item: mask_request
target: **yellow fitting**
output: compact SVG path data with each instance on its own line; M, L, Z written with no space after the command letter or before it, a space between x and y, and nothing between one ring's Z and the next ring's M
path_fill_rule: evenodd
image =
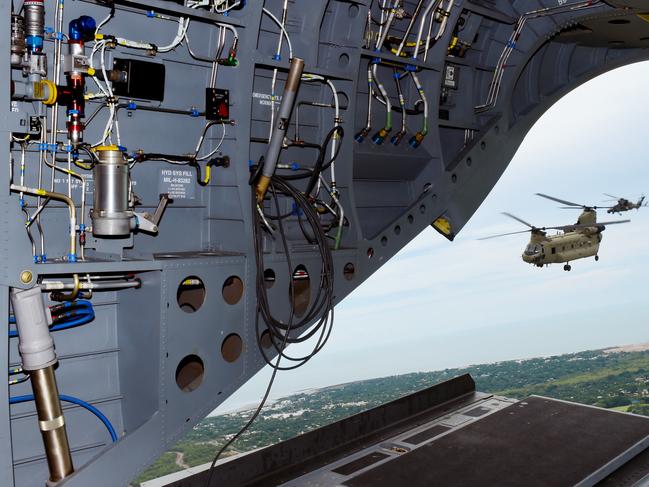
M90 76L94 76L96 72L96 70L94 68L90 67L87 70L87 74Z
M30 270L25 270L21 272L20 276L21 282L25 284L29 284L33 279L33 274Z
M104 39L104 35L102 34L95 34L95 40L100 40Z
M116 145L106 145L102 146L98 146L93 149L95 152L108 151L120 151L119 147Z
M51 81L46 79L47 80L41 80L38 84L38 90L42 95L42 103L46 105L54 105L56 102L58 94L56 84ZM37 90L37 86L35 84L35 95ZM45 93L48 95L45 98ZM41 98L40 96L36 98Z
M258 203L262 203L265 197L267 191L270 184L270 178L262 175L259 180L256 187L256 198Z

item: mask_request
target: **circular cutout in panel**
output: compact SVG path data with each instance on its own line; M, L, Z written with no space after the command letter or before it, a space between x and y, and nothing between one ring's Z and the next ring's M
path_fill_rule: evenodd
M339 56L339 67L344 68L348 66L350 61L350 58L348 54L344 53Z
M343 271L344 278L349 281L353 280L353 279L355 275L355 266L354 264L350 262L345 265Z
M237 276L229 276L225 281L222 288L222 292L223 298L227 304L233 305L238 303L240 301L244 291L243 281Z
M201 385L204 375L204 364L201 358L196 355L192 354L183 358L178 365L175 374L176 385L184 392L191 392L197 389Z
M407 218L408 222L408 223L412 224L414 222L414 218L412 214L409 214Z
M421 214L425 214L426 212L426 206L424 205L420 205L419 210Z
M394 227L394 232L397 236L398 235L401 233L401 227L398 225Z
M388 243L388 238L385 236L384 235L381 239L381 245L385 247Z
M469 157L466 161L466 165L469 167L471 167L473 162L472 160L473 159Z
M351 18L355 18L358 16L359 12L359 8L356 4L352 4L349 6L348 13L349 17Z
M226 362L233 363L237 361L241 355L243 348L243 342L241 338L238 334L234 333L227 336L223 341L221 347L221 352L223 357Z
M631 23L630 20L626 19L615 19L611 20L607 23L614 25L625 25Z
M272 346L272 339L269 330L265 330L261 335L259 340L261 345L264 349L270 349Z
M295 269L292 276L293 295L291 297L291 291L289 287L289 299L292 299L293 308L294 314L298 317L302 317L307 310L310 302L311 295L310 276L305 266L300 264Z
M203 282L198 276L188 276L179 284L177 291L177 303L182 310L187 313L194 313L200 309L204 302L206 294L206 290Z
M266 289L269 289L273 287L276 281L276 275L273 269L269 268L267 268L264 272L264 285Z

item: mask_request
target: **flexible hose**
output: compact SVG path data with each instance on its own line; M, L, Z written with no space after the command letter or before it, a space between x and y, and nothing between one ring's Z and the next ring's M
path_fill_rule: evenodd
M113 442L118 442L118 436L116 431L107 417L98 409L92 405L78 398L71 396L61 394L59 397L61 401L71 403L79 406L87 410L96 416L104 425L108 431ZM9 398L9 404L15 404L34 401L34 395L28 394L30 395L17 396Z

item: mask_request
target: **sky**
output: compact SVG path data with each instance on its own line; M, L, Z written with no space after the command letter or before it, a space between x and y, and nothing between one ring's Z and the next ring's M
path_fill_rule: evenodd
M559 265L540 269L523 263L520 256L530 237L521 235L481 242L478 237L525 229L500 213L507 210L540 227L573 223L580 212L559 209L557 204L533 196L537 191L584 204L602 204L606 193L634 199L649 193L649 116L649 63L640 63L602 75L566 96L543 116L528 135L505 174L453 244L428 228L336 308L334 331L326 348L303 368L278 374L270 397L277 397L303 390L364 379L507 360L538 357L649 341L649 209L629 214L631 224L609 227L604 234L599 263L591 259L573 262L570 274ZM227 411L260 400L271 374L268 368L258 374L216 411ZM601 213L600 220L620 219Z

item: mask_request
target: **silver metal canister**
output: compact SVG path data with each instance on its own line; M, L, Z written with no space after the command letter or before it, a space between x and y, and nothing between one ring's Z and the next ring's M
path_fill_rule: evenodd
M135 227L135 217L129 203L129 166L122 151L117 146L103 146L95 149L98 159L93 169L94 187L94 202L91 217L93 222L92 235L99 237L113 237L128 236Z

